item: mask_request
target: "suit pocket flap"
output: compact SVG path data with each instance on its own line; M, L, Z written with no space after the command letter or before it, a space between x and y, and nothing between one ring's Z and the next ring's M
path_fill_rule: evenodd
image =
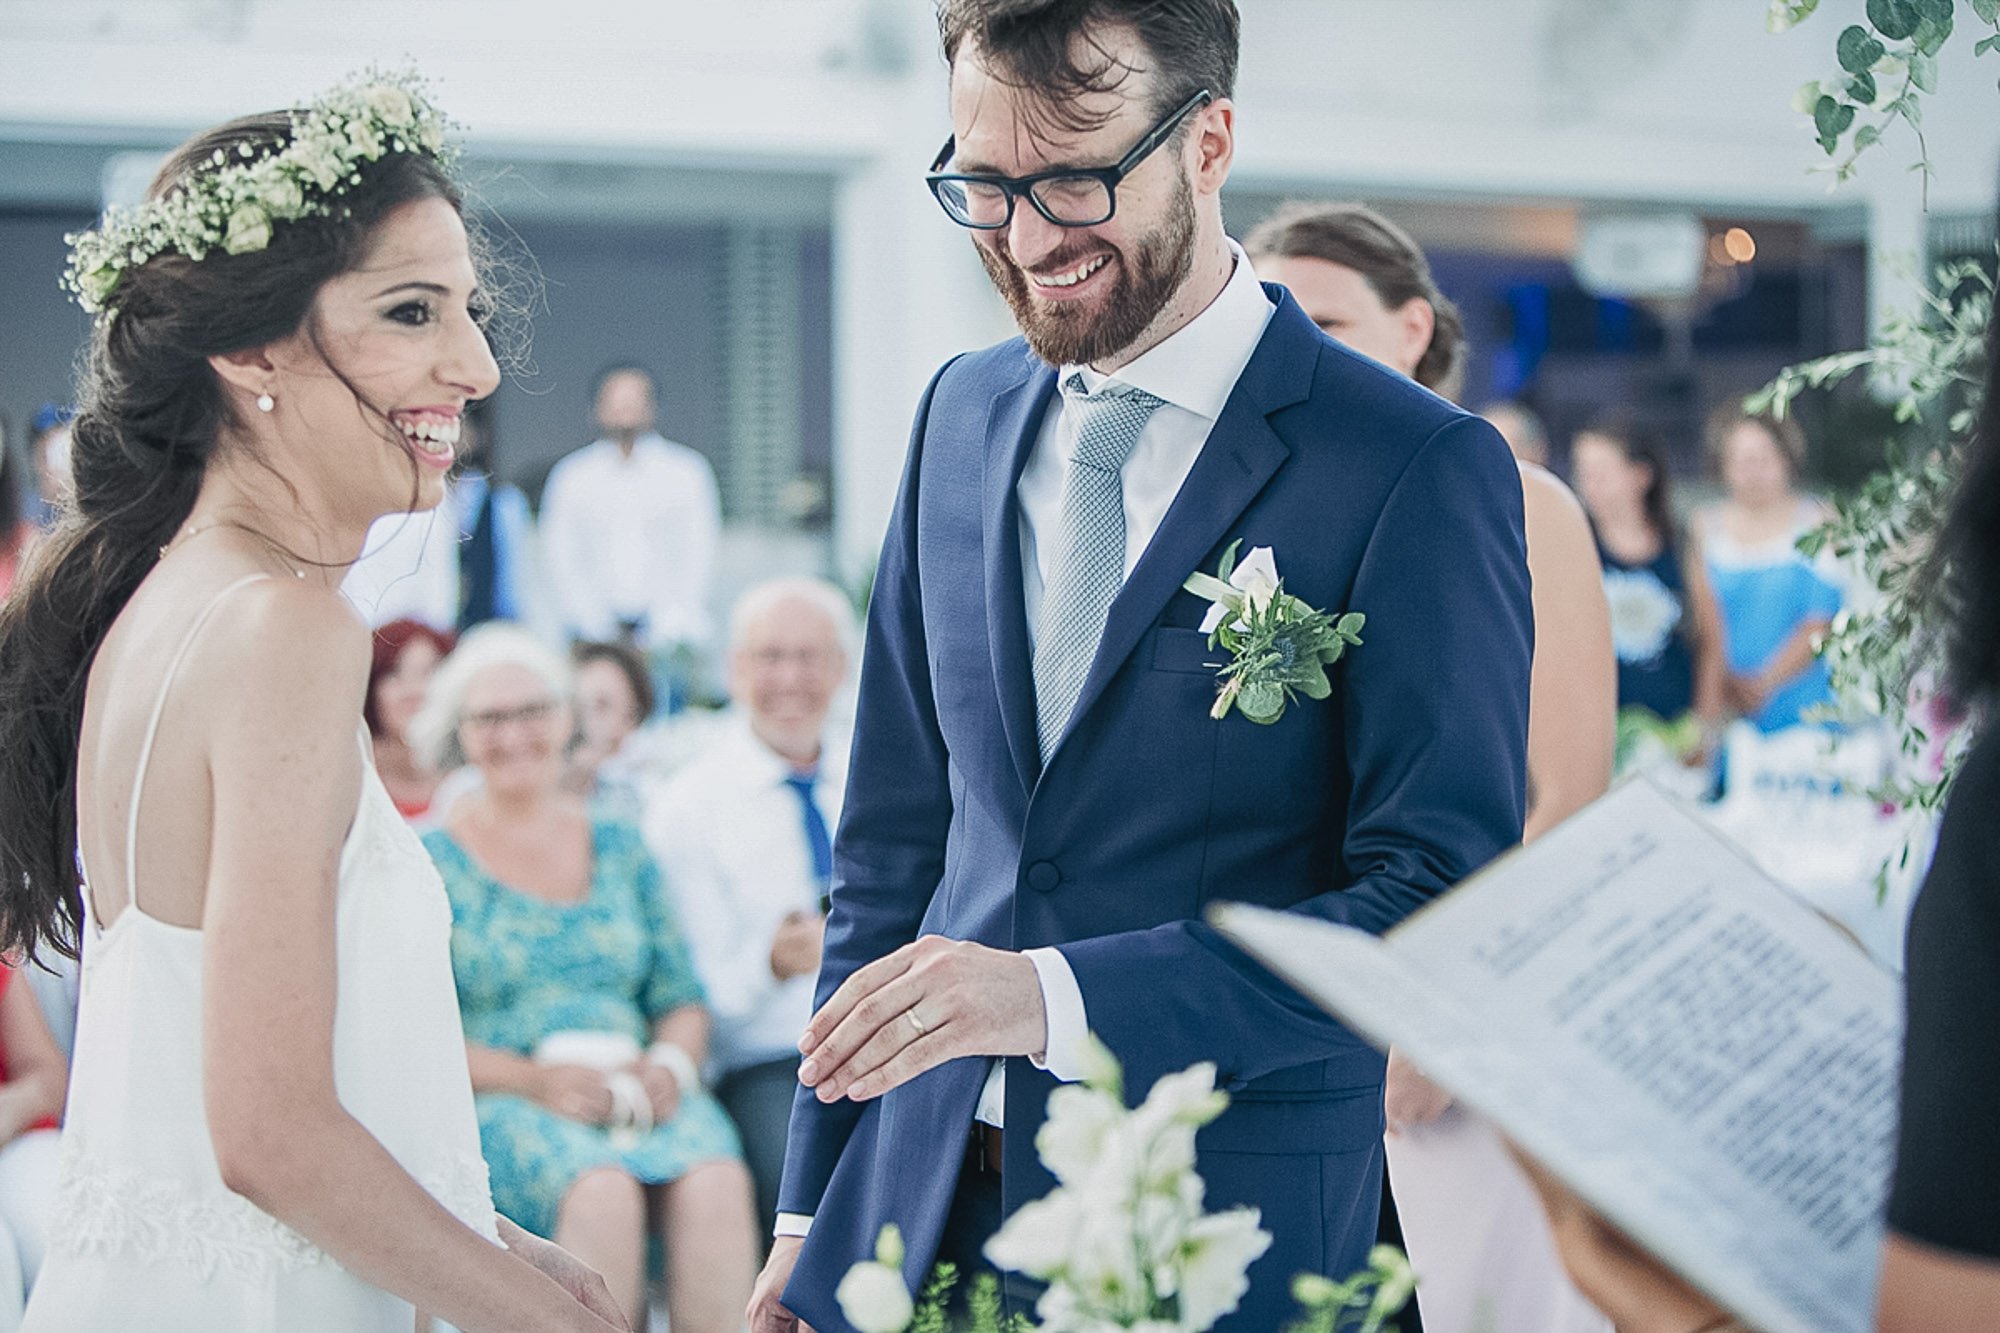
M1154 669L1170 671L1213 675L1229 661L1227 651L1220 646L1210 647L1206 635L1195 629L1163 626L1151 632L1152 646L1148 660Z

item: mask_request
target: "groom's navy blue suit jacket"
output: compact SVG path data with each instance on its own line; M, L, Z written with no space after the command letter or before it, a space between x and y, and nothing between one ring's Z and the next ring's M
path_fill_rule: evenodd
M1058 945L1074 969L1091 1027L1123 1062L1135 1102L1160 1074L1212 1060L1233 1103L1198 1139L1210 1208L1253 1203L1276 1236L1231 1327L1267 1333L1286 1322L1289 1278L1302 1268L1342 1276L1361 1265L1376 1233L1384 1060L1202 922L1208 904L1233 899L1382 931L1517 841L1523 825L1531 618L1519 474L1490 426L1326 338L1280 287L1266 288L1279 306L1165 519L1115 601L1070 727L1045 764L1039 759L1015 486L1055 391L1055 373L1017 340L949 362L924 395L874 590L818 1002L860 967L930 932L1011 950ZM780 1208L817 1217L783 1299L821 1333L848 1328L832 1295L847 1266L870 1255L883 1222L901 1226L913 1286L933 1263L988 1061L955 1060L870 1103L823 1105L803 1091L794 1110ZM1297 699L1275 726L1211 717L1219 655L1197 628L1208 606L1180 586L1235 541L1272 548L1287 591L1324 610L1365 612L1364 643L1337 666L1330 700ZM1021 1058L1007 1064L1003 1191L1009 1212L1053 1186L1033 1148L1053 1078Z

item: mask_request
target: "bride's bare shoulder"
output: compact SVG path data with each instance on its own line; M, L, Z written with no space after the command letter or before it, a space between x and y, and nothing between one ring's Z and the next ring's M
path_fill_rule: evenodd
M370 657L368 627L340 591L317 580L298 581L272 577L235 589L211 620L204 665L208 673L222 673L229 693L258 694L281 700L306 695L351 697L357 709L365 689Z

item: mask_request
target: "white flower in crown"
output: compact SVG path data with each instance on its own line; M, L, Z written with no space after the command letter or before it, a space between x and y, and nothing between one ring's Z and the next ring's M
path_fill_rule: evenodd
M379 84L368 89L365 94L365 102L382 124L392 129L406 128L414 124L416 117L414 104L406 91L391 84Z
M235 256L267 248L278 225L334 211L337 197L362 180L363 168L392 152L414 152L445 159L445 118L426 98L414 73L385 74L370 71L334 89L310 106L292 114L288 141L265 150L241 143L234 159L220 148L174 192L131 209L110 209L98 228L66 237L73 250L63 284L87 312L109 310L125 273L164 253L178 253L198 262L216 249Z

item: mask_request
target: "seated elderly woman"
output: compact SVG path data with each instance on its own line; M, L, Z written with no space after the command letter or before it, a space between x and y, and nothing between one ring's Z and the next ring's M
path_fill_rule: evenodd
M438 671L413 734L441 768L463 760L479 772L482 784L453 803L426 843L449 891L453 915L452 950L482 1137L497 1206L522 1226L552 1238L600 1272L639 1326L644 1322L648 1221L666 1244L668 1310L675 1333L738 1329L750 1291L756 1245L749 1178L731 1122L698 1078L710 1029L702 991L657 870L636 828L592 814L583 800L563 790L565 745L572 731L571 676L565 663L523 630L495 623L472 630Z
M25 977L4 959L0 959L0 1333L10 1333L18 1324L43 1255L46 1215L55 1194L57 1149L55 1119L61 1112L67 1088L67 1067Z

